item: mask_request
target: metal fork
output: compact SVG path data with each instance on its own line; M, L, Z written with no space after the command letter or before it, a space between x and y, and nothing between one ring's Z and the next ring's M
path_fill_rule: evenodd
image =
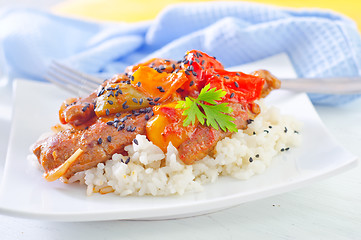
M319 93L324 94L361 94L361 77L339 77L335 78L308 78L286 79L281 79L281 88L297 92ZM80 96L88 94L95 90L103 82L102 78L97 77L80 72L57 62L53 61L49 67L45 78L49 81L64 89Z
M61 88L62 88L77 95L81 96L89 94L98 88L101 83L103 83L104 79L77 71L65 65L55 61L52 61L48 68L45 76L44 77L45 79Z

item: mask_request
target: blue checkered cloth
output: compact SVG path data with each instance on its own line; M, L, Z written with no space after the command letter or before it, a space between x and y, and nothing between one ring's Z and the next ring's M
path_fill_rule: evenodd
M180 60L187 50L198 49L218 58L227 67L244 64L284 52L288 54L299 77L318 77L361 76L361 39L355 23L349 19L334 12L319 10L294 10L259 4L243 2L209 2L205 3L192 3L172 5L166 8L152 21L136 23L93 22L59 16L53 14L32 9L5 9L0 15L0 53L11 77L23 77L41 80L51 59L66 63L74 68L87 73L107 76L124 71L127 66L154 56ZM336 105L346 103L360 96L358 95L345 96L317 94L310 94L313 103L318 104Z

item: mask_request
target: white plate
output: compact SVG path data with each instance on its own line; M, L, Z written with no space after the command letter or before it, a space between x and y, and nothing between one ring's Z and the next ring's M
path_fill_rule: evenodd
M291 114L304 123L302 146L286 153L276 160L264 174L255 176L246 182L230 178L220 178L216 183L205 186L205 191L198 193L189 193L182 196L160 197L121 197L111 194L104 195L96 194L90 197L86 196L85 187L77 184L64 184L58 181L49 183L42 178L41 174L27 159L30 145L35 142L41 133L49 131L50 126L58 122L57 110L62 101L70 95L49 84L22 80L18 80L15 85L14 98L13 119L8 151L0 193L0 213L27 218L42 219L58 221L88 221L126 219L166 219L193 216L212 212L238 205L242 203L286 192L339 173L356 165L358 158L340 146L330 135L319 118L306 94L297 94L280 90L273 92L268 98L268 103L278 106L284 114Z

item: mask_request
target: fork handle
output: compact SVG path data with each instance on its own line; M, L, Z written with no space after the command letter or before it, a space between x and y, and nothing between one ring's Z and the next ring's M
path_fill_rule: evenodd
M361 77L340 77L338 78L305 78L285 79L281 79L281 88L290 90L298 92L317 93L326 94L361 94Z

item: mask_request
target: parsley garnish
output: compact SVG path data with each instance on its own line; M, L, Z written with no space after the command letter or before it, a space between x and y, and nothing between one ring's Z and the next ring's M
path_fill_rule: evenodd
M215 101L220 101L222 97L226 95L226 91L222 90L223 89L218 90L215 88L210 89L210 84L207 84L201 91L198 98L186 97L184 101L179 101L175 108L185 109L183 115L187 116L183 122L183 126L187 126L192 123L195 124L197 118L202 125L206 124L218 130L220 128L224 131L228 130L232 132L237 132L238 130L236 126L232 121L236 119L233 118L225 113L230 113L234 110L228 106L228 103L222 103L220 104ZM203 109L203 112L200 110Z

